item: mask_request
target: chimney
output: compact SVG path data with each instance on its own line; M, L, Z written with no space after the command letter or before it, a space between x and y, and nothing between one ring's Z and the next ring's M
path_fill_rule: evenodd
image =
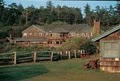
M98 20L94 20L93 33L95 35L99 35L101 32L100 25L100 21Z

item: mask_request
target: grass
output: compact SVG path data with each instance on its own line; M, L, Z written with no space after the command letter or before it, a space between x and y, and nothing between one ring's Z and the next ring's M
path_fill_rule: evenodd
M102 72L97 69L98 70L90 70L92 69L84 70L83 68L83 64L84 64L86 60L83 60L79 58L77 59L64 60L51 62L50 61L46 62L33 63L25 64L19 64L15 66L1 66L0 69L0 81L118 81L120 78L120 74L118 73L114 73Z

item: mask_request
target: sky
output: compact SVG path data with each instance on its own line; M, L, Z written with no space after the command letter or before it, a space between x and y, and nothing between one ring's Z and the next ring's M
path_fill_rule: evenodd
M109 7L111 5L115 6L117 3L118 2L113 0L112 2L112 0L108 1L106 0L102 0L98 1L98 0L97 1L93 0L87 0L89 1L85 0L80 1L82 0L51 0L54 6L61 5L59 6L64 6L65 5L69 7L76 7L81 8L82 12L84 8L84 6L88 3L91 7L91 9L96 9L94 8L98 5L101 7ZM4 0L4 2L8 5L14 2L18 4L22 4L25 8L26 7L33 5L38 8L41 6L45 6L44 7L46 6L46 2L49 0Z

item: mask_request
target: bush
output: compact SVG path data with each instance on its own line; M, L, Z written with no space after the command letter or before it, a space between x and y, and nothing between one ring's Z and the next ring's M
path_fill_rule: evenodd
M96 53L97 47L96 48L95 43L92 42L91 39L82 38L78 37L74 37L74 38L69 39L58 48L58 50L64 51L69 50L82 50L82 49L86 51L84 52L90 52L88 53L92 54Z
M97 48L94 43L89 40L87 42L83 43L80 47L80 49L86 50L84 51L88 53L89 52L91 54L95 54L97 49Z
M73 38L71 38L69 39L58 48L58 50L66 51L67 50L79 50L81 45L85 42L86 42L86 39L85 38L75 37Z

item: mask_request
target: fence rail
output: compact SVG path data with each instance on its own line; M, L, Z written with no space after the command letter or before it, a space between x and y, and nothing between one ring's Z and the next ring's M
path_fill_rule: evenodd
M11 53L4 53L0 54L0 65L8 64L12 64L16 65L18 63L30 62L34 62L35 64L35 62L47 60L52 61L56 60L69 59L76 58L80 58L81 52L78 50L79 51L75 50L73 51L60 51L56 52L50 51L35 52L25 53L21 53L23 52L19 53L15 52Z

